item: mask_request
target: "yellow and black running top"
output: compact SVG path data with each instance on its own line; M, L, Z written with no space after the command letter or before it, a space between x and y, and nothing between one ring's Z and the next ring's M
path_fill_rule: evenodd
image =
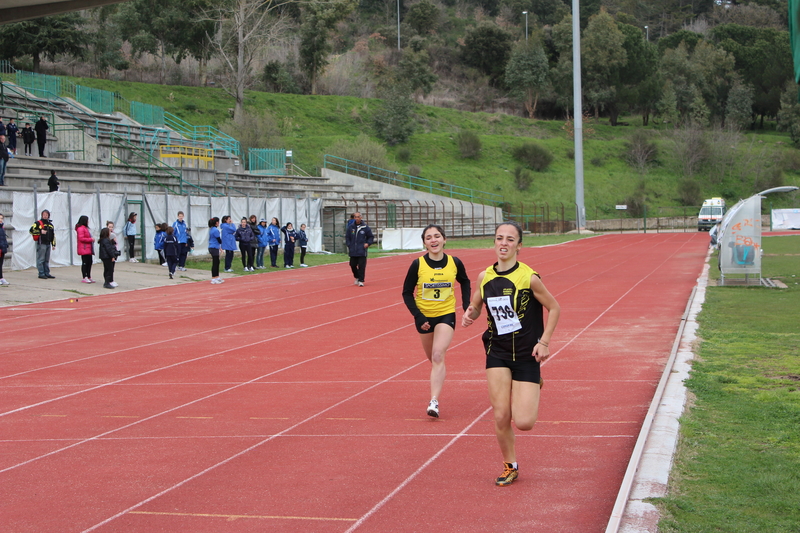
M416 319L423 316L433 318L446 315L455 312L456 304L454 289L455 281L460 284L462 296L462 304L465 311L468 306L471 296L471 284L463 264L458 258L444 254L443 260L435 261L426 254L420 258L415 259L410 266L403 287L403 296L404 302L411 313Z
M487 355L491 355L500 359L515 360L532 357L533 349L544 331L543 306L536 299L531 288L530 280L533 275L540 277L538 273L523 263L517 262L510 270L498 273L496 263L486 270L480 289L482 298L487 309L488 321L488 328L482 337Z

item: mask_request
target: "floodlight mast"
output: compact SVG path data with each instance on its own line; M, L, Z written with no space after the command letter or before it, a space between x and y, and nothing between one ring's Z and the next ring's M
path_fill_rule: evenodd
M585 226L584 184L583 167L582 132L582 102L580 44L580 19L579 0L572 0L573 60L573 82L574 130L575 180L576 226L579 233Z

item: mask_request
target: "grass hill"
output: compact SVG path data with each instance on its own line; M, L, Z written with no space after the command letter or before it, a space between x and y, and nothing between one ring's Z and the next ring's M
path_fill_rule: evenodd
M628 126L609 127L606 120L584 122L584 163L585 203L588 218L616 217L615 204L645 202L650 212L660 207L696 206L706 197L723 196L731 203L774 185L800 185L800 154L787 135L773 130L741 133L705 130L700 135L665 124L642 127L640 117L622 117ZM387 148L391 169L429 179L502 195L514 212L547 202L551 209L563 205L569 219L575 208L573 144L563 121L538 121L501 114L473 113L420 105L416 111L418 127L407 144ZM295 163L310 173L317 172L332 145L342 139L352 139L362 133L374 138L373 117L382 108L381 100L334 96L309 96L249 91L245 108L251 113L269 112L280 132L279 146L264 147L293 149ZM127 99L158 105L193 124L219 126L228 121L233 102L221 89L158 85L90 79L75 79L76 83L118 92ZM512 150L526 142L534 142L546 148L554 157L546 171L531 171L532 181L527 190L519 190L515 184L514 169L521 164L512 156ZM657 154L642 172L627 162L626 154L634 143L653 143ZM482 147L479 159L462 159L454 136L467 130L478 134ZM773 207L800 207L800 196L796 192L770 198Z

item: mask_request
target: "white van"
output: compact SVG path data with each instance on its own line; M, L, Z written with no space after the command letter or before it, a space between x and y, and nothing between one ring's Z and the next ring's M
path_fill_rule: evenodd
M725 200L721 198L713 198L704 200L698 218L698 231L708 231L716 224L722 221L726 211L726 207Z

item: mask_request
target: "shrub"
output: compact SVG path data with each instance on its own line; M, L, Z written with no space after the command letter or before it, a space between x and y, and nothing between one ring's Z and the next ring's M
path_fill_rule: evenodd
M648 131L641 130L637 130L631 137L626 145L625 158L628 163L635 168L642 174L646 173L647 169L655 162L658 155L658 148Z
M697 206L702 204L703 198L702 191L700 185L696 179L689 177L685 177L678 183L678 193L681 204L685 206Z
M514 171L514 180L516 188L520 191L525 191L529 189L532 183L533 179L530 171L520 166L517 166Z
M239 140L241 144L242 153L246 153L251 148L283 148L283 144L280 127L272 114L267 111L255 113L246 110L238 120L231 119L219 124L219 130Z
M455 139L458 145L462 158L467 159L477 159L479 158L482 146L480 139L474 132L465 131L456 135Z
M535 143L526 143L512 149L512 156L519 161L527 165L531 168L537 171L543 171L553 162L553 155L544 147Z
M396 150L396 159L401 162L406 163L410 160L411 150L407 147L402 147Z
M420 177L422 172L422 168L416 165L410 165L408 171L410 176Z
M394 170L390 167L385 146L371 139L366 134L361 134L353 140L340 140L335 142L328 150L330 154L362 164L366 171L366 165L385 169Z

